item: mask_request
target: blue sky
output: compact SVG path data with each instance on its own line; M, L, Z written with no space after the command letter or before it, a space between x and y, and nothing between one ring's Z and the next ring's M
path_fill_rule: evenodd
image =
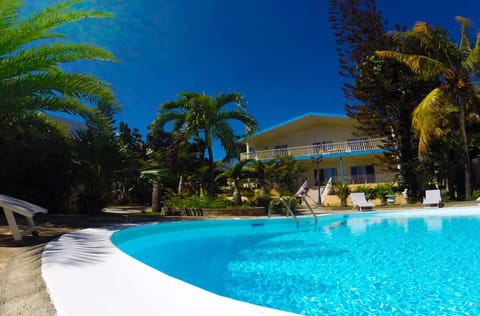
M112 83L123 108L117 118L140 130L145 136L149 123L155 118L159 105L163 102L175 99L180 91L204 92L211 95L221 92L237 91L245 94L248 101L248 111L256 118L263 129L308 112L344 113L345 100L340 89L345 79L339 76L335 42L328 20L328 0L235 0L86 0L87 4L113 12L115 19L91 20L70 26L67 30L75 40L92 42L109 49L122 60L122 64L104 63L91 63L81 66L81 70L91 72ZM448 2L433 0L410 0L396 1L380 0L376 3L391 27L397 23L411 27L418 19L448 29L454 38L458 38L459 26L454 17L459 15L471 18L475 24L474 31L480 30L480 1L474 0ZM47 1L40 1L28 6L35 8Z

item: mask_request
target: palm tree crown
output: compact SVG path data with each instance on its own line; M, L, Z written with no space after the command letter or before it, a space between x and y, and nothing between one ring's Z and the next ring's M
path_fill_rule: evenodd
M208 176L208 193L213 195L214 175L214 167L213 144L214 140L218 140L225 151L227 158L233 158L239 153L239 147L234 130L230 124L231 121L238 121L244 124L248 133L253 133L258 129L258 125L255 119L247 113L244 104L244 97L239 93L221 93L214 97L203 94L191 92L184 92L179 94L180 99L163 103L160 107L158 116L153 123L157 128L163 129L166 123L172 123L172 128L175 133L181 133L187 135L187 137L199 140L205 145L208 155L208 163L209 167ZM232 103L237 107L233 109L228 109L227 106Z
M420 137L419 148L419 155L425 155L428 151L428 145L434 139L445 136L453 131L453 128L442 129L447 121L453 118L456 121L451 121L450 127L458 125L459 132L458 139L458 148L462 152L465 175L465 193L467 200L471 195L471 187L470 160L468 148L468 141L466 131L466 111L471 110L474 105L478 105L479 101L472 78L480 74L480 32L477 33L476 43L473 47L466 31L471 25L470 20L462 17L456 17L461 24L461 40L458 46L448 39L446 32L430 27L426 22L417 22L410 32L402 33L394 33L397 35L415 38L425 50L426 55L416 55L393 51L376 51L377 55L383 58L392 58L409 66L411 70L426 79L436 78L440 81L438 86L428 93L414 111L412 122Z
M203 94L191 92L184 92L179 94L180 99L163 103L160 107L159 114L154 123L155 124L162 127L170 121L174 132L183 132L192 137L197 137L203 140L207 148L209 161L213 163L214 159L213 154L213 140L219 140L228 157L232 157L238 153L238 148L235 134L230 122L235 120L245 124L247 131L254 132L258 129L258 125L255 119L247 113L244 104L244 97L238 93L221 93L214 97ZM227 109L226 107L233 102L236 106L236 109Z
M114 107L119 106L109 84L91 75L65 72L59 67L64 63L86 60L118 61L108 50L90 44L65 42L57 41L67 36L52 31L64 24L87 18L109 18L110 14L89 9L76 9L72 7L84 1L79 0L73 0L62 2L44 9L25 18L21 18L22 0L0 0L0 114L25 112L41 110L59 111L76 114L92 119L98 114L91 106L100 103L109 104Z

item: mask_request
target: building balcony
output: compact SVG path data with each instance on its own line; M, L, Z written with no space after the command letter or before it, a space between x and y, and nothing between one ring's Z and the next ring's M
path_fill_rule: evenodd
M240 154L240 160L252 159L261 160L270 160L278 157L287 156L291 156L297 159L308 159L311 157L320 156L324 158L359 155L366 154L373 154L385 152L381 147L386 139L385 137L381 137L377 138L351 140L343 142L337 142L317 144L306 146L292 147L263 150L258 150Z

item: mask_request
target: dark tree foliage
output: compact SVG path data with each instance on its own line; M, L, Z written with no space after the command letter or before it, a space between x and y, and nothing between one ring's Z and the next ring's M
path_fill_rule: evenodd
M422 81L406 67L396 62L382 60L374 55L375 50L387 48L391 50L399 49L410 51L416 50L418 46L414 41L392 37L386 33L386 23L377 9L375 0L330 0L330 22L336 38L340 69L340 74L349 80L344 84L343 90L345 95L352 103L345 105L347 115L357 121L357 129L364 135L375 137L388 137L383 146L387 151L381 158L385 167L391 171L398 171L401 176L402 185L408 188L411 197L418 195L422 185L416 177L419 163L416 153L418 141L412 129L412 111L425 95L431 83ZM401 166L399 171L396 166ZM396 26L397 31L401 28Z
M143 158L145 151L145 145L142 139L142 136L137 128L131 129L128 124L122 121L119 125L118 137L121 144L127 148L138 156L138 158Z
M157 160L160 159L159 164L170 172L169 181L164 183L165 189L173 192L177 192L180 179L182 176L183 193L187 193L198 194L202 188L206 191L206 184L205 173L208 169L208 162L204 155L206 147L201 139L197 139L196 141L190 142L186 134L166 132L162 127L155 124L150 125L150 132L147 137L147 147L157 154Z
M340 75L353 80L349 83L345 83L343 90L346 97L350 99L355 98L354 93L355 88L353 81L359 76L360 70L358 67L365 59L373 54L377 49L384 47L388 40L384 33L384 28L385 22L382 21L381 12L376 9L376 0L330 0L329 15L329 20L333 31L336 38L338 59L340 66Z
M47 120L44 115L33 113L3 117L0 133L0 193L27 200L47 208L51 212L64 211L68 194L70 193L70 187L72 163L68 140L55 123Z
M123 168L116 172L116 180L114 184L114 202L122 204L149 204L151 199L150 188L148 182L140 176L140 172L145 165L147 157L146 150L146 145L142 138L142 136L137 128L131 129L126 122L120 122L118 132L116 138L119 144L121 156L123 163Z
M72 147L71 151L73 156L75 166L73 170L75 182L77 186L77 207L80 212L85 213L93 213L98 212L112 200L112 185L117 178L117 172L125 167L119 145L112 134L101 131L95 128L90 127L85 130L80 130L75 132L72 138Z
M299 188L301 177L307 169L305 161L298 161L289 156L285 157L281 156L265 163L265 175L268 180L267 181L272 184L273 188L278 191L282 195L292 195Z

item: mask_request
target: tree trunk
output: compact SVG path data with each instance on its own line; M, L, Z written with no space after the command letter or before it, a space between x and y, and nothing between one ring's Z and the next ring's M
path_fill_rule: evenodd
M242 203L241 194L239 190L237 189L235 189L233 193L233 201L235 205L241 205Z
M465 184L465 199L470 201L472 192L471 183L471 165L468 148L468 140L466 132L465 119L465 106L463 102L459 102L459 120L459 125L461 136L461 149L463 153L462 157L463 161L464 170Z
M412 127L412 111L413 106L411 104L417 104L410 101L409 105L405 107L400 107L400 124L397 131L395 131L395 135L398 135L398 146L399 154L400 174L402 177L402 183L408 191L408 203L415 203L418 199L419 185L418 168L419 164L418 157L418 142L414 142L414 133Z
M160 204L160 187L159 183L155 182L153 183L152 194L152 211L155 212L160 212L161 209Z
M206 193L210 196L214 196L214 162L213 151L211 143L211 138L209 133L206 133L206 137L207 149L209 157L209 169L207 177L208 185L207 183L207 188L208 192Z

